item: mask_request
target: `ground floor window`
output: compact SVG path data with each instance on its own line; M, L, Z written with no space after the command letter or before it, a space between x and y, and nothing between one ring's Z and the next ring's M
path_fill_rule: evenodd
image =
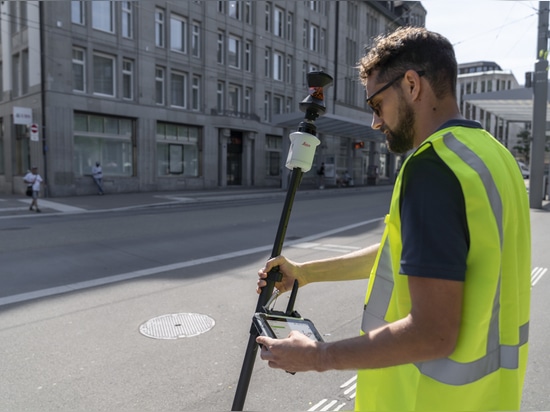
M281 172L281 163L282 141L282 136L275 136L267 135L266 138L266 152L265 150L266 156L266 176L273 177L280 176Z
M74 153L73 162L75 176L89 175L96 162L100 162L104 176L133 176L135 171L134 132L134 119L79 113L74 114Z
M4 126L3 119L0 118L0 175L4 175L5 174L4 153Z
M29 171L31 167L30 160L30 144L28 128L26 125L16 124L15 126L14 124L15 134L14 155L15 161L13 165L14 169L14 175L25 175Z
M161 176L180 175L192 177L196 177L200 176L200 141L201 131L200 127L162 122L157 122L157 175Z

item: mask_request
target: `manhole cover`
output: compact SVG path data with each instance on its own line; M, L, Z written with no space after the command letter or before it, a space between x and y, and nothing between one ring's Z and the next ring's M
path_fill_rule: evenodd
M140 333L148 337L159 339L175 339L196 336L210 330L215 325L215 321L208 316L194 313L181 313L177 314L169 314L160 316L149 320L141 325L139 329Z

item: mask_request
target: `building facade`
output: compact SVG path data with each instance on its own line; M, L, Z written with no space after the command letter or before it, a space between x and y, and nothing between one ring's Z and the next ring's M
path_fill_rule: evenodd
M349 170L357 184L365 184L374 170L377 178L393 178L397 162L385 149L383 134L370 130L371 118L365 109L364 90L358 80L355 66L370 38L404 24L424 25L426 13L420 2L360 1L280 1L131 1L1 2L0 59L0 193L24 193L22 177L33 164L46 179L48 197L95 194L90 170L96 161L102 163L106 192L168 191L236 186L284 187L287 171L284 167L289 144L287 135L297 127L281 121L285 116L299 118L299 102L308 94L307 72L323 70L334 78L334 85L326 90L327 124L318 126L318 136L322 142L316 153L313 170L305 174L304 184L315 184L315 169L324 161L327 184L335 183L339 174ZM341 128L329 127L330 119Z
M514 152L514 148L518 143L518 139L517 135L526 128L526 124L519 122L511 122L497 112L491 112L479 107L472 103L471 99L473 95L478 95L499 92L502 96L506 90L513 90L521 88L512 72L503 70L497 63L489 61L477 61L479 62L464 63L458 64L457 96L461 113L468 119L479 121L485 129L489 132L511 151Z

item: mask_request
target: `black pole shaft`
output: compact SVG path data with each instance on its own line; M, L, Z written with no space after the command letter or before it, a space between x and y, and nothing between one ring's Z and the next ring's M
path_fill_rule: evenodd
M250 335L233 403L231 411L242 411L248 390L249 385L258 348L256 341L258 334L253 324L250 330ZM271 256L272 258L280 255L282 250L284 240L294 201L295 195L300 183L303 173L301 168L293 168L291 175L291 181L286 196ZM261 312L273 293L275 282L274 277L268 277L267 284L262 289L257 303L256 312Z

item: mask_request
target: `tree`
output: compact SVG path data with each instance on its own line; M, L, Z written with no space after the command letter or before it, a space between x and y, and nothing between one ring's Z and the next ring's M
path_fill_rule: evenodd
M517 134L518 140L518 144L513 147L517 154L522 157L526 164L529 164L530 157L531 135L530 130L524 129Z

